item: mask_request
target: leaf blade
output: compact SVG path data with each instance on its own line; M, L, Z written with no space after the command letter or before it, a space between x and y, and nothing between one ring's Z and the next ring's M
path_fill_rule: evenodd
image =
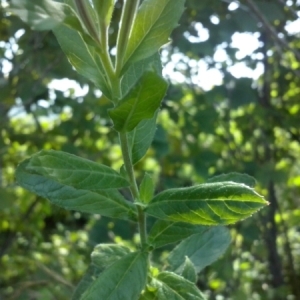
M186 239L182 241L179 245L175 247L173 251L169 254L168 261L174 270L178 269L185 261L186 255L191 261L194 265L197 273L198 273L205 267L209 265L215 261L225 252L229 245L231 241L230 233L228 229L224 227L214 227L209 230L203 234L201 233L193 235Z
M185 222L193 224L212 225L220 225L231 224L248 217L269 203L252 189L245 185L232 182L219 182L217 183L208 183L186 188L166 190L154 197L146 209L147 213L160 219L176 222Z
M29 160L25 160L17 167L16 178L17 183L24 188L42 197L47 199L54 204L69 210L75 210L83 212L100 214L105 216L123 219L130 219L135 220L136 216L135 208L133 204L125 200L119 192L116 189L99 191L95 192L81 189L77 189L73 187L61 184L53 180L37 174L34 174L26 170Z
M109 167L62 151L46 150L42 150L31 157L27 166L27 170L54 180L62 184L74 187L74 188L95 191L105 189L110 189L126 187L131 184L122 176L117 172Z
M208 230L209 227L204 226L200 225L194 225L186 223L180 222L175 223L170 221L158 220L153 226L150 231L148 237L148 242L152 247L157 248L164 246L168 244L175 243L184 239L194 234L198 233L202 233Z
M107 79L103 68L99 62L96 51L94 48L87 45L79 32L65 25L62 24L53 29L53 31L62 49L66 55L71 65L75 68L77 72L93 82L109 99L110 97L110 91Z
M129 38L124 60L124 65L129 65L152 55L158 51L160 47L167 43L171 32L177 25L179 19L184 9L184 0L145 0L140 7L133 25L133 28Z
M114 127L117 131L121 132L128 131L132 131L142 120L147 119L151 119L159 107L162 100L166 92L168 84L167 84L162 77L153 72L145 72L140 79L124 98L120 101L116 107L110 110L109 114L112 119L114 123Z
M102 273L83 295L81 299L82 300L108 299L113 300L122 299L127 300L138 299L139 295L146 284L148 253L137 252L135 253L131 253L122 258ZM129 290L128 286L132 287Z

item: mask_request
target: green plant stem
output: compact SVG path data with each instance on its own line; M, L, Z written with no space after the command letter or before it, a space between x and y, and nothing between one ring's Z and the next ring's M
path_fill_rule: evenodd
M124 55L126 52L127 45L129 37L139 4L140 0L126 0L123 7L120 25L117 41L117 48L116 63L115 68L116 74L120 74L121 70L122 70L123 64Z
M120 133L119 135L122 152L124 163L129 179L131 185L130 188L134 200L138 202L140 197L134 173L134 171L131 159L131 155L130 155L128 142L127 133ZM146 217L144 212L141 206L137 205L138 217L138 222L141 242L142 248L145 247L147 239L146 224Z

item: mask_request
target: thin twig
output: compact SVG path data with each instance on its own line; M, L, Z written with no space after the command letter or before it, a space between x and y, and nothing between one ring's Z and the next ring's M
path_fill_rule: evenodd
M292 52L299 62L300 62L300 53L291 47L290 46L287 41L283 38L279 38L276 30L269 22L265 17L260 11L256 4L251 0L245 0L245 1L256 17L262 24L266 30L278 44L282 48L284 48Z
M290 6L288 6L286 5L286 1L282 0L277 0L278 2L288 9L291 14L292 14L295 19L298 19L299 18L298 13L297 11Z

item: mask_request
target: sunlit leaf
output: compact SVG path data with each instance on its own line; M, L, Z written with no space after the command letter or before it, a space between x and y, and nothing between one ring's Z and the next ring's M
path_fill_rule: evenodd
M156 53L162 45L168 43L171 31L177 26L179 19L184 9L184 0L144 0L138 11L128 43L125 55L124 64L128 65L148 57Z
M232 182L220 182L218 183L210 183L184 188L177 188L164 191L155 196L146 209L148 214L161 219L177 222L181 221L193 224L212 225L230 224L246 218L250 216L269 203L264 199L251 188L245 185Z
M238 183L242 183L250 187L254 187L256 184L256 179L251 176L247 174L243 174L235 172L230 172L232 173L218 175L208 179L208 183L218 182L227 181L232 181Z

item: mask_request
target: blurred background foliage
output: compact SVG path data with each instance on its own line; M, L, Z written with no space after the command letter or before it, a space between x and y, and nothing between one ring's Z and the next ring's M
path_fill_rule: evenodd
M258 180L257 188L271 202L270 206L251 218L231 227L233 241L225 256L199 274L198 286L212 299L220 300L225 299L239 300L300 299L300 40L300 0L186 0L186 9L179 26L173 33L172 43L162 50L165 77L172 83L162 105L156 133L152 146L147 155L136 167L139 180L145 170L152 173L157 183L157 190L205 182L211 176L233 171L251 174ZM135 224L62 210L15 185L14 171L18 163L40 149L62 150L106 164L118 169L122 166L121 152L107 112L111 105L90 82L76 73L69 64L51 32L37 32L32 30L18 18L3 12L10 0L1 0L0 13L0 267L0 299L69 299L72 291L87 267L91 250L99 242L136 243ZM116 2L116 9L110 34L114 42L122 1ZM154 255L156 262L163 262L167 247Z

